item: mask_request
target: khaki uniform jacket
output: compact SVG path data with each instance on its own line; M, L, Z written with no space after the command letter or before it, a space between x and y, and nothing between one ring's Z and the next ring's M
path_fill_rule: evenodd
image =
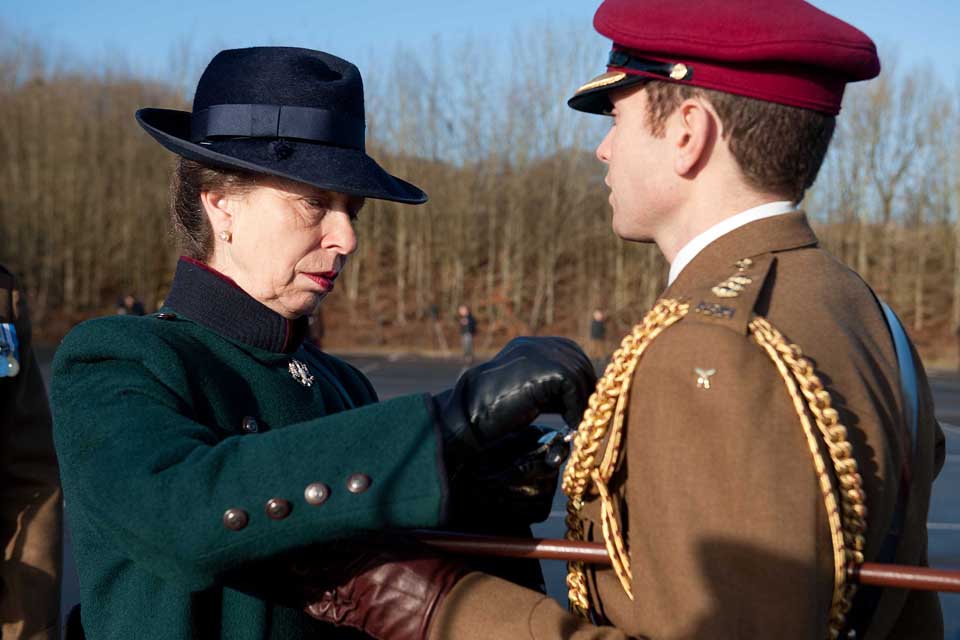
M634 601L629 600L609 567L588 571L589 590L602 627L585 623L544 597L479 574L470 574L447 596L434 626L433 639L591 639L768 638L818 640L825 638L833 588L833 555L825 508L803 430L785 386L772 361L748 334L747 325L754 313L765 317L812 360L848 430L868 498L866 561L875 561L894 515L905 452L909 450L897 361L891 335L872 292L856 274L821 249L803 213L793 213L753 222L714 241L689 264L662 297L689 300L692 312L654 340L636 369L620 466L609 486L618 499L632 567ZM916 451L909 455L911 479L904 528L894 562L926 565L926 520L932 483L944 461L944 442L921 363L913 353L919 376L919 425ZM886 589L866 634L866 639L940 639L944 633L937 594ZM720 298L712 289L737 272L737 260L752 258L746 273L752 281L736 298ZM586 538L602 542L598 499L584 506ZM705 389L698 370L714 370Z
M0 378L0 545L3 549L3 560L0 566L0 631L3 640L46 639L54 640L59 637L58 626L61 572L62 507L58 468L53 446L50 415L45 387L31 344L31 328L26 305L13 277L0 266L0 322L14 324L20 344L20 371L16 376Z

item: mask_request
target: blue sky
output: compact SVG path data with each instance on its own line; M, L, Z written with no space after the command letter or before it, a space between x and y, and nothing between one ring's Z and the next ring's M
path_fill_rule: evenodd
M189 42L195 56L204 59L219 48L260 44L283 44L321 48L366 65L393 52L399 43L421 52L429 51L435 34L442 34L445 42L470 37L491 45L506 41L516 30L530 29L549 21L563 28L579 25L592 33L591 19L598 0L484 0L468 2L453 0L355 0L351 2L320 0L242 0L202 2L179 0L151 3L114 0L3 0L0 4L0 22L8 32L25 33L42 42L63 60L96 64L106 60L123 60L137 71L161 76L171 68L171 53ZM857 25L876 40L884 57L896 51L903 64L940 75L947 84L956 85L960 75L960 3L955 0L813 0L816 5ZM597 36L598 68L604 59L606 44ZM484 64L484 60L471 60L466 64Z

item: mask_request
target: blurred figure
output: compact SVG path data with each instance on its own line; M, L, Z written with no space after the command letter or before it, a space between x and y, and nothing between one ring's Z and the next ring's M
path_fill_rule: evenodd
M124 315L141 316L145 315L145 310L143 304L134 296L128 293L117 301L117 306L116 313L119 315Z
M589 345L590 357L595 360L603 358L606 354L606 318L603 310L598 308L593 311L589 332Z
M3 640L40 639L56 640L59 636L58 622L61 572L62 510L58 468L52 440L51 421L45 388L31 342L31 328L25 301L13 275L0 266L0 545L3 549L3 559L0 568L0 636Z
M458 318L463 350L463 358L466 365L472 364L474 359L473 346L473 341L477 328L476 321L468 305L462 303L458 308Z
M445 357L448 352L448 345L440 319L440 311L437 304L431 304L428 309L431 323L433 327L434 339L434 348L439 349Z
M954 329L954 334L956 338L957 344L958 361L957 368L959 374L960 372L960 324Z

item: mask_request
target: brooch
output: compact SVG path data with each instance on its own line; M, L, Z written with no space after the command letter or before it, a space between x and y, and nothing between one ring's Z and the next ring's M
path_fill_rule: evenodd
M304 386L309 387L312 385L314 378L305 364L293 358L288 365L288 369L292 377L298 382Z

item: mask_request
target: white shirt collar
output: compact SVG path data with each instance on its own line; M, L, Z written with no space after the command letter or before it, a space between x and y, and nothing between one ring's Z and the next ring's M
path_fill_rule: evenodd
M789 213L795 210L793 203L788 201L775 201L752 208L727 218L718 223L696 236L680 249L670 267L668 279L668 286L672 284L687 265L707 246L722 236L744 225L761 219Z

